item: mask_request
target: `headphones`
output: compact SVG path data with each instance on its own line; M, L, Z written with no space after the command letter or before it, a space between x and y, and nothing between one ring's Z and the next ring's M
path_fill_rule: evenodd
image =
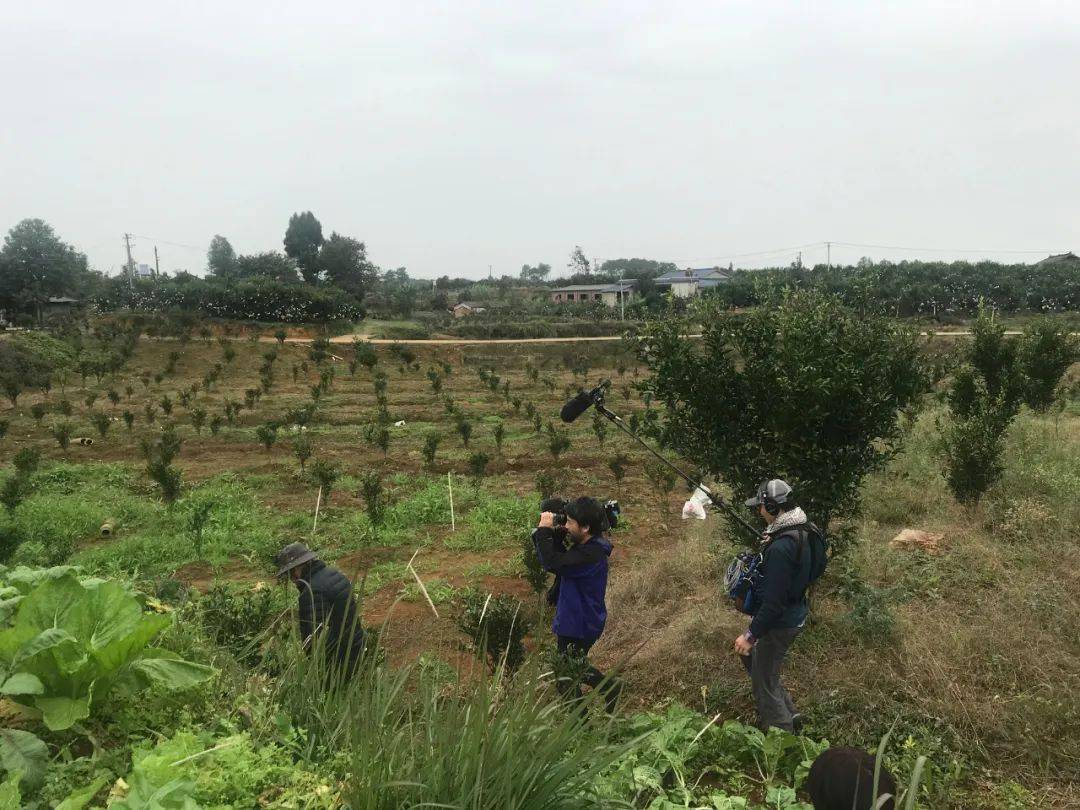
M762 504L769 515L775 517L780 513L781 508L779 503L766 495L763 495Z
M778 479L774 479L763 484L760 490L760 500L768 515L775 518L782 510L783 505L791 503L792 489L785 482ZM774 481L782 486L778 487L777 496L771 496L769 492L769 487Z

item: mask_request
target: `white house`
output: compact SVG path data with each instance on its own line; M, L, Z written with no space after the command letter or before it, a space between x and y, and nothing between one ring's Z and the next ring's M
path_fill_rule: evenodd
M572 285L552 289L550 293L551 301L555 303L575 303L598 302L612 308L616 308L623 304L630 302L636 294L636 281L624 279L613 283L606 282L590 285Z
M478 302L470 301L464 301L455 305L452 309L453 317L458 318L465 317L470 315L484 312L487 308Z
M690 268L665 274L656 278L654 282L659 288L669 288L675 297L683 298L695 296L702 290L713 288L730 280L732 274L729 270L718 267L694 269Z

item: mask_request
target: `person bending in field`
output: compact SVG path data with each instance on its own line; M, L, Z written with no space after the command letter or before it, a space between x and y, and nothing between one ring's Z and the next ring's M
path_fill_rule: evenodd
M808 615L807 588L825 570L826 552L823 536L794 501L792 488L781 479L773 479L761 485L756 495L745 502L747 507L756 509L767 525L759 568L760 574L751 603L745 611L753 615L749 629L734 640L734 647L749 674L760 727L765 730L774 726L792 733L801 725L801 719L788 692L780 681L780 669L789 648L802 629Z
M591 687L603 691L608 711L614 711L622 685L587 662L587 654L603 632L607 615L605 598L608 575L608 561L613 545L603 534L609 527L604 507L594 498L582 497L565 504L565 545L555 521L555 511L542 511L537 529L533 532L533 540L539 560L546 570L556 575L556 584L553 590L556 611L552 629L557 638L558 653L570 662L579 662L584 668L580 681ZM559 691L575 700L580 698L580 683L575 679L571 687L560 678ZM546 500L541 508L550 507L551 502Z
M327 683L333 683L336 677L341 682L347 681L354 673L363 650L364 636L353 596L352 584L344 574L322 561L301 542L287 544L275 557L279 578L288 577L298 589L298 627L300 640L307 652L322 644L327 664Z

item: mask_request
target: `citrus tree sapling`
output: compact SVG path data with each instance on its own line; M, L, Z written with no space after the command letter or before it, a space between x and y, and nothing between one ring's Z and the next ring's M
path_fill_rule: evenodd
M670 446L686 458L729 483L738 492L752 492L765 479L780 477L792 484L802 505L818 524L857 512L861 480L895 453L902 438L900 414L916 405L926 386L915 331L888 319L858 314L824 292L811 289L790 292L746 313L734 314L712 299L696 302L688 317L701 326L702 340L685 340L690 323L681 317L649 320L636 339L636 351L652 372L643 384L665 408L666 420L660 430Z

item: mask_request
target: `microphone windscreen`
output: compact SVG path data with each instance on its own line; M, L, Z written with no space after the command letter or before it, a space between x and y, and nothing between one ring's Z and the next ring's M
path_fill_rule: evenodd
M560 416L563 422L569 423L574 421L592 405L593 401L590 395L586 392L582 392L566 403L561 410Z

